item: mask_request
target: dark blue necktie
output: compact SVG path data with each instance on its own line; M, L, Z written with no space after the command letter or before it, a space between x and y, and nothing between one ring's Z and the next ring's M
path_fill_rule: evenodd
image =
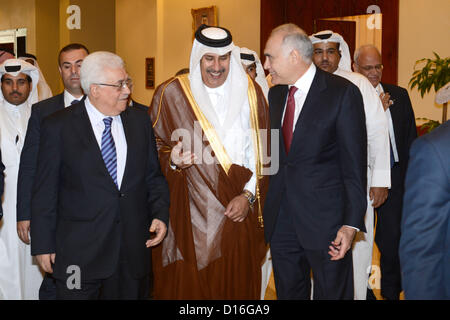
M80 101L76 99L72 101L71 104L72 105L80 102Z
M108 117L103 119L105 126L102 136L101 151L104 162L106 167L116 186L118 186L117 181L117 160L116 149L115 145L111 131L111 126L113 119L112 117Z

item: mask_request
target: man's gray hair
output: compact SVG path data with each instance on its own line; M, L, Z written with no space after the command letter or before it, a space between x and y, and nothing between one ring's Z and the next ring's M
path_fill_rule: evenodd
M311 63L313 54L313 46L311 41L305 31L296 25L291 23L281 25L274 29L272 31L271 35L280 32L284 34L282 43L285 51L286 55L292 50L297 50L300 54L303 59L306 63Z
M379 55L381 58L381 54L379 50L375 45L371 44L368 44L361 46L355 50L354 55L354 59L353 61L357 64L358 64L358 60L360 55L363 50L368 49L375 49L376 51Z
M125 68L125 64L122 58L115 54L110 52L103 51L99 51L93 53L89 55L83 60L82 65L80 72L80 76L81 86L85 94L88 95L90 94L90 89L91 85L97 83L101 83L105 81L104 73L106 69L114 69Z

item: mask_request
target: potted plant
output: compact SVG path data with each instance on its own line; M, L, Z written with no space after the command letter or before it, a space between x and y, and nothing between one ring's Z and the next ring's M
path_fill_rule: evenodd
M416 61L414 68L415 70L409 83L411 89L417 86L418 89L422 97L433 87L436 92L450 82L450 74L449 67L450 57L445 58L441 58L437 53L433 52L435 57L433 60L425 58ZM423 120L430 120L422 126L428 129L427 132L440 125L438 121L431 120L424 118L419 118ZM447 119L447 102L444 102L442 122L443 124ZM422 63L426 62L424 67L420 70L416 70L417 65Z

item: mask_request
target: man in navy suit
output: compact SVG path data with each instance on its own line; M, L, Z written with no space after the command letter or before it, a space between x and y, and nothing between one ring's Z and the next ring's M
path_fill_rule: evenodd
M270 89L269 94L271 125L272 130L281 130L280 136L278 149L280 162L278 172L271 177L264 210L265 236L271 247L276 288L278 299L309 299L311 290L310 273L312 269L314 280L314 299L353 299L353 279L351 245L357 230L365 231L364 218L367 206L366 194L367 176L367 140L363 100L358 88L347 80L317 69L312 62L313 46L307 35L294 24L286 24L273 30L264 50L266 58L264 67L269 71L276 86Z
M406 176L401 227L400 252L400 262L402 273L402 283L406 299L440 299L445 300L450 299L450 181L450 121L447 121L431 132L416 140L412 145L410 152L410 158Z
M386 202L377 208L377 222L375 239L381 254L380 258L381 280L381 293L384 298L390 300L398 300L402 290L401 283L400 263L398 252L400 237L400 227L404 189L404 184L409 155L409 150L412 143L417 136L416 126L414 113L408 93L405 88L381 82L383 68L381 55L376 47L372 45L365 45L355 51L354 62L353 66L356 71L366 76L376 90L383 104L388 123L391 147L391 185Z
M31 196L37 164L37 160L41 135L40 130L43 119L55 112L71 105L83 99L84 95L81 87L80 78L80 70L83 60L89 53L88 49L82 44L73 43L66 46L60 50L58 61L58 67L65 89L62 93L53 97L39 102L33 105L31 115L28 124L26 136L21 155L18 180L17 201L17 231L20 238L23 242L29 244L30 240L29 236L31 215ZM42 300L52 300L56 298L56 288L53 279L47 273L39 290L39 298Z
M149 275L151 268L151 247L160 243L166 234L169 217L169 191L167 183L161 172L151 122L145 112L136 108L128 108L129 83L123 60L115 54L107 52L97 52L86 57L81 68L81 84L88 98L46 118L42 125L42 136L32 200L31 234L32 238L31 249L43 270L54 275L58 299L145 299L149 297ZM72 270L78 270L78 285L69 286Z

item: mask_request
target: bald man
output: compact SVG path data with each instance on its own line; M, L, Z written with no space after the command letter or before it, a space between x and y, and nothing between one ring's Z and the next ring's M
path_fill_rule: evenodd
M377 223L375 240L381 253L380 263L381 273L381 293L384 298L398 301L401 290L401 279L399 255L400 227L403 202L404 184L409 156L409 150L413 141L417 136L414 112L407 91L399 86L381 83L383 68L381 55L377 48L371 45L359 47L355 52L353 67L355 71L367 77L370 82L376 90L382 101L388 123L391 147L391 185L386 202L377 209Z

